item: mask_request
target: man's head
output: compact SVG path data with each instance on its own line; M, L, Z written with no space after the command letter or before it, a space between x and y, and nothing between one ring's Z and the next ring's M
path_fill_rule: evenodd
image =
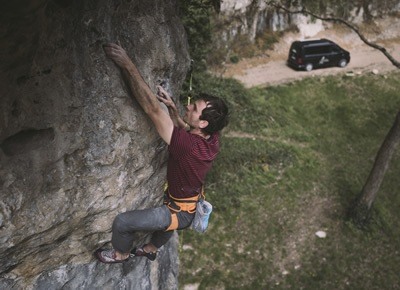
M203 93L198 95L195 102L187 106L186 121L191 126L195 128L199 128L204 134L208 135L221 130L228 124L228 117L229 113L228 108L224 101L217 97Z

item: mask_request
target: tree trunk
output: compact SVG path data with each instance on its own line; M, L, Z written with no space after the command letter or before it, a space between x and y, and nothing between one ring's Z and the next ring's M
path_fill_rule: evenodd
M354 222L359 226L364 226L368 222L370 215L370 211L386 172L389 166L390 161L397 146L400 140L400 110L397 114L395 121L378 152L374 165L366 182L360 194L351 210L350 215Z

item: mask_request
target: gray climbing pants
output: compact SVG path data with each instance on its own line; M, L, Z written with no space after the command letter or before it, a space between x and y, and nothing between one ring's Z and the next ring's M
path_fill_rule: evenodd
M171 214L169 208L165 205L159 207L141 210L134 210L119 214L114 220L112 228L112 241L113 248L122 253L129 253L133 244L135 231L146 231L153 232L151 240L151 243L158 248L165 244L172 236L174 231L165 231L171 223ZM194 217L194 213L190 213L182 211L177 214L178 222L178 230L189 227Z

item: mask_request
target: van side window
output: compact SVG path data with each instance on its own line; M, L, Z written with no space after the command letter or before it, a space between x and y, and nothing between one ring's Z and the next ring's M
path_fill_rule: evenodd
M307 54L326 54L331 52L330 47L331 46L326 45L324 46L318 46L310 47L306 47L304 51L306 55Z

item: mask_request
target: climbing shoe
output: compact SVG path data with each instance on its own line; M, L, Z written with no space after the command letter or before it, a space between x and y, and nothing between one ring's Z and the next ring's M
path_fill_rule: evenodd
M131 252L130 256L133 257L147 257L149 260L154 261L156 258L157 252L153 253L148 253L144 251L143 247L139 247L141 248L134 248Z
M129 259L129 255L126 259L120 260L117 259L117 255L115 250L113 249L101 249L96 250L95 253L94 253L96 257L100 262L109 264L114 263L122 263L128 260Z

